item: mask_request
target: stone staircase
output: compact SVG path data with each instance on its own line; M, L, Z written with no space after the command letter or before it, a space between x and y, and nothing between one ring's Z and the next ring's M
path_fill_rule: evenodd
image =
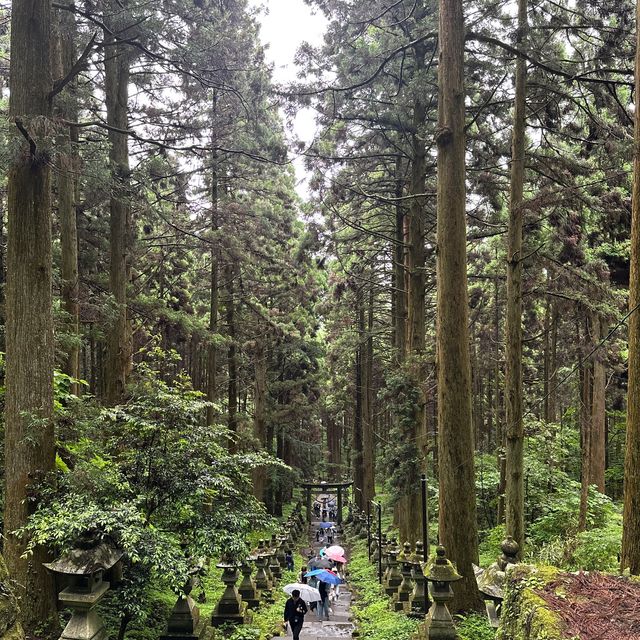
M339 597L331 605L329 620L319 620L315 612L310 610L305 617L305 621L300 636L300 640L331 640L337 638L343 638L348 639L352 638L352 633L355 627L352 621L351 610L351 594L348 583L340 585ZM314 518L309 527L309 542L306 548L312 548L316 555L325 544L316 542L315 533L321 521ZM349 549L339 536L335 536L333 543L344 547L347 559L349 559ZM289 628L286 637L292 638L291 630Z

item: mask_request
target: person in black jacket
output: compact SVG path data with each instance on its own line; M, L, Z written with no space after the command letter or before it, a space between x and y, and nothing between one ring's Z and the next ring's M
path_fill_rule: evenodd
M293 640L299 640L299 635L303 625L304 620L304 616L307 612L307 607L305 602L300 597L300 590L293 590L291 597L286 602L284 612L284 621L286 625L287 621L291 627L293 635Z

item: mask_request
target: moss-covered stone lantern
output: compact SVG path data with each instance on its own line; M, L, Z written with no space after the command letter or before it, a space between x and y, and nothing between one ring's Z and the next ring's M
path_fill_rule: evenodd
M106 542L101 542L95 537L87 536L72 551L51 563L43 565L53 573L64 577L69 584L58 595L60 602L72 611L72 616L62 633L59 640L102 640L107 638L104 624L94 609L110 587L110 582L104 580L108 573L116 582L120 579L123 551Z
M429 583L429 589L433 602L427 617L426 626L428 631L427 638L431 640L448 640L457 638L457 632L447 604L453 597L452 583L461 579L454 566L446 557L446 552L444 546L438 546L436 553L436 558L429 563L426 570L425 576Z

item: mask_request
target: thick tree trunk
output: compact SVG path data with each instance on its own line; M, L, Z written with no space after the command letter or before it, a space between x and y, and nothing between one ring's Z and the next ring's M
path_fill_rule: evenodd
M52 580L41 563L48 559L45 550L39 547L25 558L27 539L12 533L25 525L34 507L33 484L39 482L54 467L53 396L54 348L52 310L52 258L51 235L50 162L51 149L47 148L47 119L50 115L49 93L52 86L52 69L50 53L51 25L51 0L23 0L13 4L11 22L10 112L17 140L8 173L8 193L6 327L5 455L4 556L20 600L22 620L27 631L34 633L37 627L55 628L54 618L56 611Z
M426 152L423 132L426 116L426 105L422 97L416 97L413 107L413 123L411 172L408 191L411 198L407 219L408 234L406 252L406 262L408 279L407 294L406 355L411 383L419 390L420 396L414 411L413 423L402 429L401 436L404 442L411 446L411 451L405 452L415 461L413 472L406 476L400 499L394 512L401 539L413 541L419 538L421 529L420 474L421 455L426 449L425 417L426 403L424 392L425 369L424 365L425 331L425 257L424 234L424 201L426 170ZM424 43L414 46L414 57L418 74L423 69L426 50ZM397 213L397 226L400 221Z
M603 350L599 350L594 354L591 411L591 431L589 477L589 484L596 485L599 492L605 493L606 410L606 377L605 354ZM593 331L592 336L594 346L599 343L606 333L603 320L594 314L592 320Z
M524 443L522 381L522 253L523 201L525 158L526 62L520 55L516 62L515 95L510 194L510 208L507 255L507 281L505 374L506 466L505 509L506 531L518 543L521 556L524 546L524 498L523 447ZM518 18L517 45L521 46L527 27L527 0L518 0Z
M362 289L357 294L357 324L358 346L356 350L355 373L355 410L351 446L351 455L353 470L354 491L355 501L358 507L364 510L365 506L363 497L364 477L363 452L363 370L366 349L365 340L365 313Z
M229 451L236 452L237 422L238 400L238 378L235 307L235 270L233 265L229 264L225 269L226 289L227 294L226 299L226 317L229 342L227 354L228 378L227 394L228 398L228 427L231 433L231 438L229 442Z
M79 358L80 354L78 244L76 216L77 177L79 166L77 151L78 135L77 127L72 126L61 130L57 140L58 152L57 173L58 211L60 226L61 262L61 297L62 307L67 315L65 319L66 331L71 339L63 369L65 373L75 379L79 378ZM60 9L57 13L57 28L55 64L55 77L60 78L65 77L72 67L76 58L75 44L76 28L74 13ZM69 85L64 99L59 101L56 110L60 117L71 122L76 122L78 117L77 100L75 93L77 83L73 82ZM72 384L72 392L77 394L79 390L77 384Z
M404 180L402 172L402 159L398 156L395 169L395 195L396 199L395 212L395 233L393 274L394 288L393 292L394 308L393 318L395 354L398 362L403 362L406 349L407 298L405 284L405 210L402 200L404 185Z
M364 346L362 395L363 401L362 448L363 482L362 487L364 508L366 512L366 505L375 495L375 473L374 426L373 361L373 341L374 301L373 288L369 294L367 317L367 332Z
M578 531L585 531L586 523L588 508L588 492L591 474L592 421L593 373L591 361L585 361L581 352L579 366L580 394L579 402L580 412L581 454L581 495L579 512ZM583 352L589 350L591 343L592 327L588 317L584 323L585 328L584 335L584 343L581 347ZM579 326L578 324L577 341L581 345L580 338Z
M209 328L211 342L208 346L207 355L207 401L214 404L216 398L216 382L217 348L215 344L215 338L218 328L219 286L219 269L217 239L217 234L219 223L219 181L217 161L217 151L213 152L211 179L211 217L210 224L213 242L210 252L211 267L210 278L210 295ZM215 134L216 124L215 119L217 115L217 92L214 91L212 102L212 125L214 132L212 138L212 147L217 143ZM215 409L211 405L207 410L207 424L212 425L215 419Z
M109 158L112 179L110 203L110 289L115 307L107 332L106 344L105 395L106 402L111 405L119 403L124 397L127 379L131 369L132 345L131 329L127 310L128 260L130 227L130 212L128 135L122 132L128 130L128 109L130 62L130 46L122 42L116 42L113 36L105 31L105 99L107 111L107 122L110 127L109 134L110 147ZM121 3L114 0L107 0L104 21L110 30L122 34L121 15L123 10Z
M255 377L254 414L254 424L253 433L258 445L262 448L265 448L266 440L266 399L267 391L266 387L267 369L267 361L263 344L259 339L256 343L254 352L255 364L254 363ZM253 476L254 496L259 500L264 500L266 481L266 470L263 466L253 470Z
M478 563L478 554L473 443L471 416L471 382L468 337L468 306L466 256L464 89L463 83L464 29L462 0L439 0L439 89L437 207L437 329L438 385L439 471L440 502L439 517L440 541L464 578L455 585L455 596L451 607L455 611L481 608L472 563Z

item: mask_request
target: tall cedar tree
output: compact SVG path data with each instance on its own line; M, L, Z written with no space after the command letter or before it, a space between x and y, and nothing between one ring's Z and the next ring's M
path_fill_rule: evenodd
M639 308L640 304L640 120L636 111L634 134L634 152L632 206L630 286L629 303L631 314L629 321L629 339L626 451L624 465L624 500L621 569L629 569L634 576L640 574L640 312ZM636 6L636 28L635 89L636 103L640 94L640 1Z
M51 0L23 0L13 4L11 22L10 114L21 141L11 161L8 177L8 218L5 442L5 471L4 554L10 574L18 587L24 624L27 632L52 621L56 611L52 581L41 563L47 559L45 549L37 548L33 554L24 559L27 541L13 533L24 525L34 506L34 487L54 465L53 398L53 357L51 208L50 189L50 153L46 146L51 108L49 94L52 88L51 35Z
M466 257L465 163L464 27L462 0L440 0L438 88L439 92L437 144L438 148L437 191L437 321L439 466L439 525L440 539L463 578L456 586L453 607L454 611L478 609L481 605L472 564L478 562L478 552L471 401L471 379L468 337L468 307Z

